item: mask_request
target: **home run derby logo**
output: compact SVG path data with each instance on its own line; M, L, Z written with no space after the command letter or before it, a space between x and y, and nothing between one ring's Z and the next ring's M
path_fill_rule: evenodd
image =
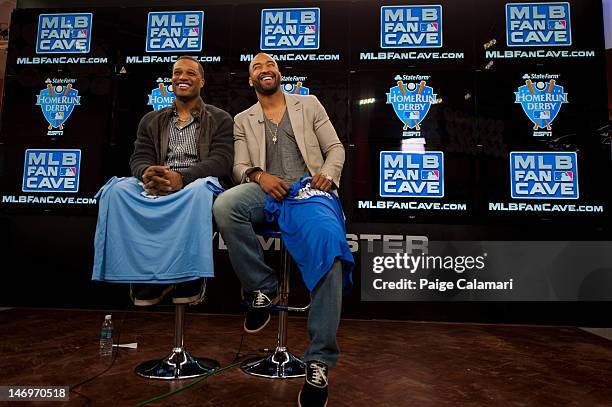
M282 84L281 88L284 93L289 94L310 95L310 89L303 84L308 77L290 76L282 76Z
M152 108L156 111L166 107L170 106L174 103L175 97L172 86L171 79L167 78L157 78L158 87L152 90L148 97L148 105L154 107Z
M302 188L300 188L294 199L300 200L304 200L309 199L316 196L321 196L333 200L333 198L330 193L316 189L312 189L310 181Z
M568 94L564 92L564 88L556 83L560 75L529 75L527 74L522 77L525 81L525 85L519 87L515 95L516 96L515 103L520 104L526 114L533 124L534 136L540 137L552 135L552 124L559 112L563 104L568 103ZM545 129L545 131L537 131L540 129Z
M37 97L37 101L36 105L41 107L44 116L49 124L47 134L50 136L59 136L63 135L64 125L74 110L74 107L80 105L80 96L78 96L78 91L72 86L77 80L69 79L46 79L47 87L41 91Z
M421 124L429 112L431 105L436 102L437 97L432 88L425 83L431 77L427 76L405 76L403 77L398 75L395 79L397 80L397 86L391 87L387 96L387 104L391 104L396 114L403 124L403 137L421 137ZM409 81L405 84L403 80ZM408 131L409 129L415 131Z

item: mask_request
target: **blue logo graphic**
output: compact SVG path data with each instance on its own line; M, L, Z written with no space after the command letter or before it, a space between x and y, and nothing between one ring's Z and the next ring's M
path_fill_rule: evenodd
M174 102L175 98L175 94L173 92L171 81L165 81L161 78L157 78L158 87L152 90L148 97L148 105L153 106L153 110L159 110L166 107L171 106Z
M413 153L390 151L381 151L380 156L380 197L405 197L438 198L444 197L444 152Z
M387 104L391 104L397 116L404 125L403 130L413 129L420 130L420 125L427 115L432 104L436 102L437 96L434 92L432 87L427 85L425 80L418 82L409 82L406 86L402 81L398 81L396 86L392 87L387 94Z
M22 188L22 192L44 192L67 193L78 193L79 185L81 150L70 149L66 150L52 149L28 149L25 153L23 181Z
M36 54L71 53L90 53L92 22L92 13L68 13L64 14L39 14L36 50Z
M204 11L176 11L174 12L149 12L148 17L146 52L201 52L203 45L203 33Z
M432 5L430 6L381 6L381 48L439 48L443 46L442 20L442 5Z
M263 9L261 12L261 27L260 50L315 50L319 48L320 12L320 8L284 8L280 9Z
M515 47L535 47L572 46L570 15L570 5L566 2L551 2L549 3L512 3L506 4L506 25L507 45Z
M548 82L533 82L528 78L524 85L519 87L515 95L516 96L515 103L520 104L528 118L532 121L534 130L543 129L551 131L553 122L557 116L563 104L568 103L568 94L564 92L564 88L556 84L556 80L552 79Z
M576 152L510 152L511 195L513 199L579 199L577 156Z
M302 82L299 82L295 83L283 83L282 86L282 91L287 94L291 94L308 95L310 94L310 89L307 87L303 86Z
M75 106L80 105L80 96L78 96L78 92L71 83L52 84L52 80L46 79L47 87L41 91L37 97L36 105L41 107L44 116L49 124L48 129L48 135L62 135L65 123L73 112Z

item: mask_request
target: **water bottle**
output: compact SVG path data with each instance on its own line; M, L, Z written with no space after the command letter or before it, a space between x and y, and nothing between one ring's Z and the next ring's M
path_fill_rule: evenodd
M113 352L113 326L111 318L111 315L106 315L103 323L101 328L100 339L100 356L103 357L111 356Z

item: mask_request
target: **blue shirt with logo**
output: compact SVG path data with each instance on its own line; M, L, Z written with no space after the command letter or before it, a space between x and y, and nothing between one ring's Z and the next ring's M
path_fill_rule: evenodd
M267 222L277 222L281 231L281 237L287 249L298 266L307 287L311 292L331 268L336 259L341 260L343 272L343 293L346 294L352 286L352 272L354 268L354 260L346 239L346 231L343 212L337 195L311 188L310 183L312 178L304 175L299 181L292 185L285 199L278 201L268 195L264 211Z

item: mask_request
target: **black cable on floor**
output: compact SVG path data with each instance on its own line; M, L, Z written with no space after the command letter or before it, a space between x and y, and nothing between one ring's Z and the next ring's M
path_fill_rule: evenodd
M236 362L224 367L217 368L186 385L166 393L159 395L147 400L138 403L133 407L140 407L145 405L162 399L173 395L183 391L194 386L204 380L210 377L239 366L241 362Z
M160 400L164 398L169 397L182 391L192 387L204 380L208 378L234 368L240 366L242 362L241 358L250 356L254 355L241 355L241 351L243 346L245 335L244 330L241 335L240 343L238 349L232 362L227 366L218 368L213 370L205 375L200 377L188 384L184 386L163 394L159 395L147 400L138 403L133 407L141 407L147 404Z
M241 352L243 344L245 332L244 334L244 330L241 335L241 338L239 346L232 363L236 363L237 361L241 356Z
M71 390L71 392L80 396L85 399L85 403L80 407L83 407L90 406L92 404L92 400L87 396L81 393L76 390Z

